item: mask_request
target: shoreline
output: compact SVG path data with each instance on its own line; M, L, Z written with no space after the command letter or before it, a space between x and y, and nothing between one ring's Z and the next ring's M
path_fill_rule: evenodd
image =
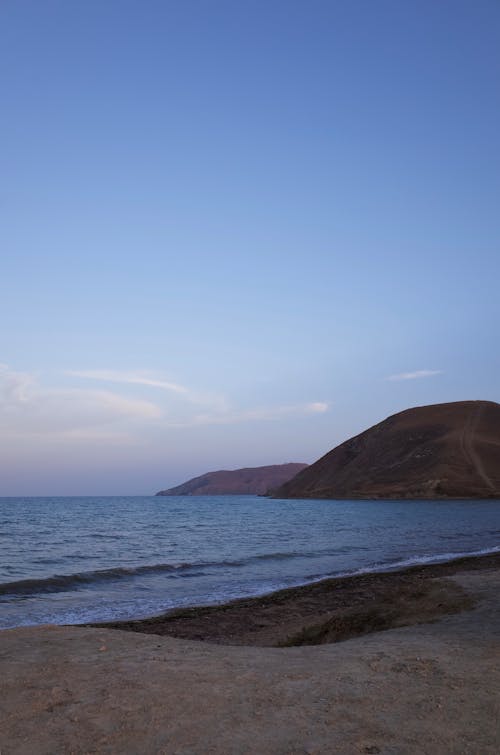
M323 606L329 594L349 602L358 615L363 598L381 599L383 584L398 587L407 604L418 605L419 616L406 616L406 625L362 627L351 640L312 647L254 647L240 635L238 648L216 640L196 642L156 634L99 627L45 625L0 631L0 694L3 726L0 735L0 749L7 755L67 753L201 753L251 755L362 755L368 753L418 755L424 753L476 753L495 755L499 752L500 670L500 553L493 556L467 558L380 575L382 589L372 575L337 580L337 588L326 591L324 583L282 591L271 596L225 605L227 613L248 604L254 608L246 615L263 625L273 617L265 612L265 604L295 606L305 625L321 594ZM210 613L198 623L207 625L218 624ZM297 618L290 610L284 626L289 629ZM444 614L441 590L448 604ZM252 623L254 646L256 626Z
M444 561L413 565L398 569L365 572L329 578L252 597L239 598L225 603L177 608L146 618L87 623L81 626L112 629L201 641L223 645L241 645L281 647L333 643L377 631L434 621L441 617L472 608L475 602L459 585L449 578L462 572L500 570L500 551L486 554L460 557Z

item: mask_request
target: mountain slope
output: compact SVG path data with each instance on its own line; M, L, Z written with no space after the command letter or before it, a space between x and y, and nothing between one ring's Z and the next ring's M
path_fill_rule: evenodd
M210 472L190 480L176 487L161 491L155 495L167 496L193 495L204 495L245 494L264 495L269 489L277 487L289 480L308 465L300 463L286 463L288 464L264 466L253 468L246 468L229 471L225 470Z
M486 401L464 401L413 408L394 415L338 446L283 485L271 492L274 498L477 498L500 497L500 404Z

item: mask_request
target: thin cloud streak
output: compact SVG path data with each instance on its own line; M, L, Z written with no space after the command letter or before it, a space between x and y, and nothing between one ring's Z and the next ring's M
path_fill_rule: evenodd
M228 425L251 421L268 421L287 417L320 414L328 410L329 404L325 402L312 402L294 405L267 407L260 407L244 410L233 408L224 396L217 395L196 391L186 386L171 382L158 377L147 371L120 371L105 369L77 370L66 371L66 375L85 379L126 384L133 384L162 389L172 394L169 403L169 411L161 423L166 427L179 428L214 425ZM184 402L201 406L204 410L193 415ZM180 404L176 403L175 399L180 400Z
M434 376L438 375L443 374L443 370L418 370L416 371L403 373L392 375L387 377L386 380L391 381L400 381L420 379Z
M145 374L132 372L123 372L111 370L72 370L65 373L69 376L93 380L126 384L135 384L158 388L176 393L185 395L189 394L189 389L179 384L168 381L156 379Z
M215 425L234 425L239 423L284 420L288 418L319 415L328 411L330 404L322 401L241 409L231 406L224 397L192 393L190 389L139 373L122 373L109 370L75 371L71 375L99 380L149 386L165 390L164 401L156 403L139 397L125 396L109 390L91 390L79 387L49 387L41 385L35 374L15 371L0 363L0 441L8 442L9 438L27 438L69 442L92 442L118 444L149 443L161 428L168 429ZM197 396L196 402L191 395Z
M290 405L271 407L263 407L239 411L237 410L224 413L200 414L185 422L176 423L172 423L171 426L182 427L187 427L213 425L228 425L254 421L270 421L283 418L305 416L326 413L329 409L329 404L325 402L311 402L294 405Z
M196 391L184 385L160 378L147 371L120 371L105 369L95 370L72 370L64 372L68 376L104 382L112 382L122 384L130 384L156 388L175 395L184 401L202 406L214 411L223 411L229 408L226 400L223 396Z
M109 391L74 388L48 388L40 385L34 375L27 373L14 371L6 365L0 365L0 409L1 429L0 436L7 440L13 437L80 438L102 436L109 438L125 437L114 429L117 423L123 427L123 423L134 426L138 423L158 421L163 417L163 409L150 401L128 397Z

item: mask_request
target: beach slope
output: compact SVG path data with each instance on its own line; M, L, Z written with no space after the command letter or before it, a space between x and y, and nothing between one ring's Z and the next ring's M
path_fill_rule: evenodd
M1 755L42 755L50 753L200 753L279 755L383 753L387 755L420 755L424 753L498 753L500 746L500 569L488 559L478 568L464 565L445 576L457 590L469 596L472 606L425 623L375 632L333 644L283 648L221 645L104 628L50 626L9 630L0 633L0 700L2 720L0 739Z

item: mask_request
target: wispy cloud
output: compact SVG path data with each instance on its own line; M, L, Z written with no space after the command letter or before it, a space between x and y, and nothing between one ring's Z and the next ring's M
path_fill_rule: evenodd
M138 385L163 391L155 403L140 396L126 396L117 391L68 386L44 386L35 374L16 371L0 363L0 440L8 444L10 439L41 439L59 442L97 443L113 445L127 443L142 444L150 442L162 429L217 425L233 425L239 423L277 421L289 418L319 415L328 411L330 405L323 401L244 408L233 406L222 396L200 393L148 373L130 372L123 373L110 370L80 370L65 374L74 377L126 385Z
M199 391L165 379L148 371L119 371L107 369L69 370L64 374L74 377L96 381L139 385L163 390L170 394L165 406L165 416L162 424L167 427L189 427L208 425L234 424L251 421L268 421L293 416L301 416L325 413L330 406L324 402L313 402L282 406L260 407L242 410L232 406L223 395ZM193 405L197 406L193 414Z
M310 402L291 405L257 408L239 412L235 412L232 416L234 421L257 420L271 420L289 416L302 416L327 412L329 405L325 402Z
M16 372L10 369L8 365L0 362L0 405L11 402L16 403L21 403L29 400L35 380L34 376L26 373Z
M163 410L153 402L142 399L126 397L110 391L73 388L48 388L41 385L35 375L10 369L7 365L1 364L0 369L0 404L1 434L5 437L36 436L57 437L123 437L123 432L107 429L118 424L159 420L163 414Z
M311 403L304 405L308 412L313 414L320 413L324 413L328 411L331 405L327 402L311 402Z
M179 426L214 425L225 425L236 424L244 422L261 421L270 421L290 417L297 417L310 415L321 414L329 410L329 404L325 402L311 402L292 405L288 405L265 407L260 407L243 410L230 410L223 412L217 412L198 414L193 417L184 423L179 423Z
M147 371L119 371L107 369L98 369L96 370L72 370L66 371L66 375L87 380L142 386L161 390L171 394L172 398L205 407L212 410L223 411L229 407L225 398L219 394L198 391L184 385L171 381Z
M441 370L417 370L417 371L401 373L392 375L385 378L390 381L399 381L419 379L430 377L438 375L443 374Z
M97 370L72 370L65 373L70 376L105 382L142 385L161 389L184 395L190 394L189 389L182 385L172 382L155 378L145 373L137 372L126 372L103 369Z

